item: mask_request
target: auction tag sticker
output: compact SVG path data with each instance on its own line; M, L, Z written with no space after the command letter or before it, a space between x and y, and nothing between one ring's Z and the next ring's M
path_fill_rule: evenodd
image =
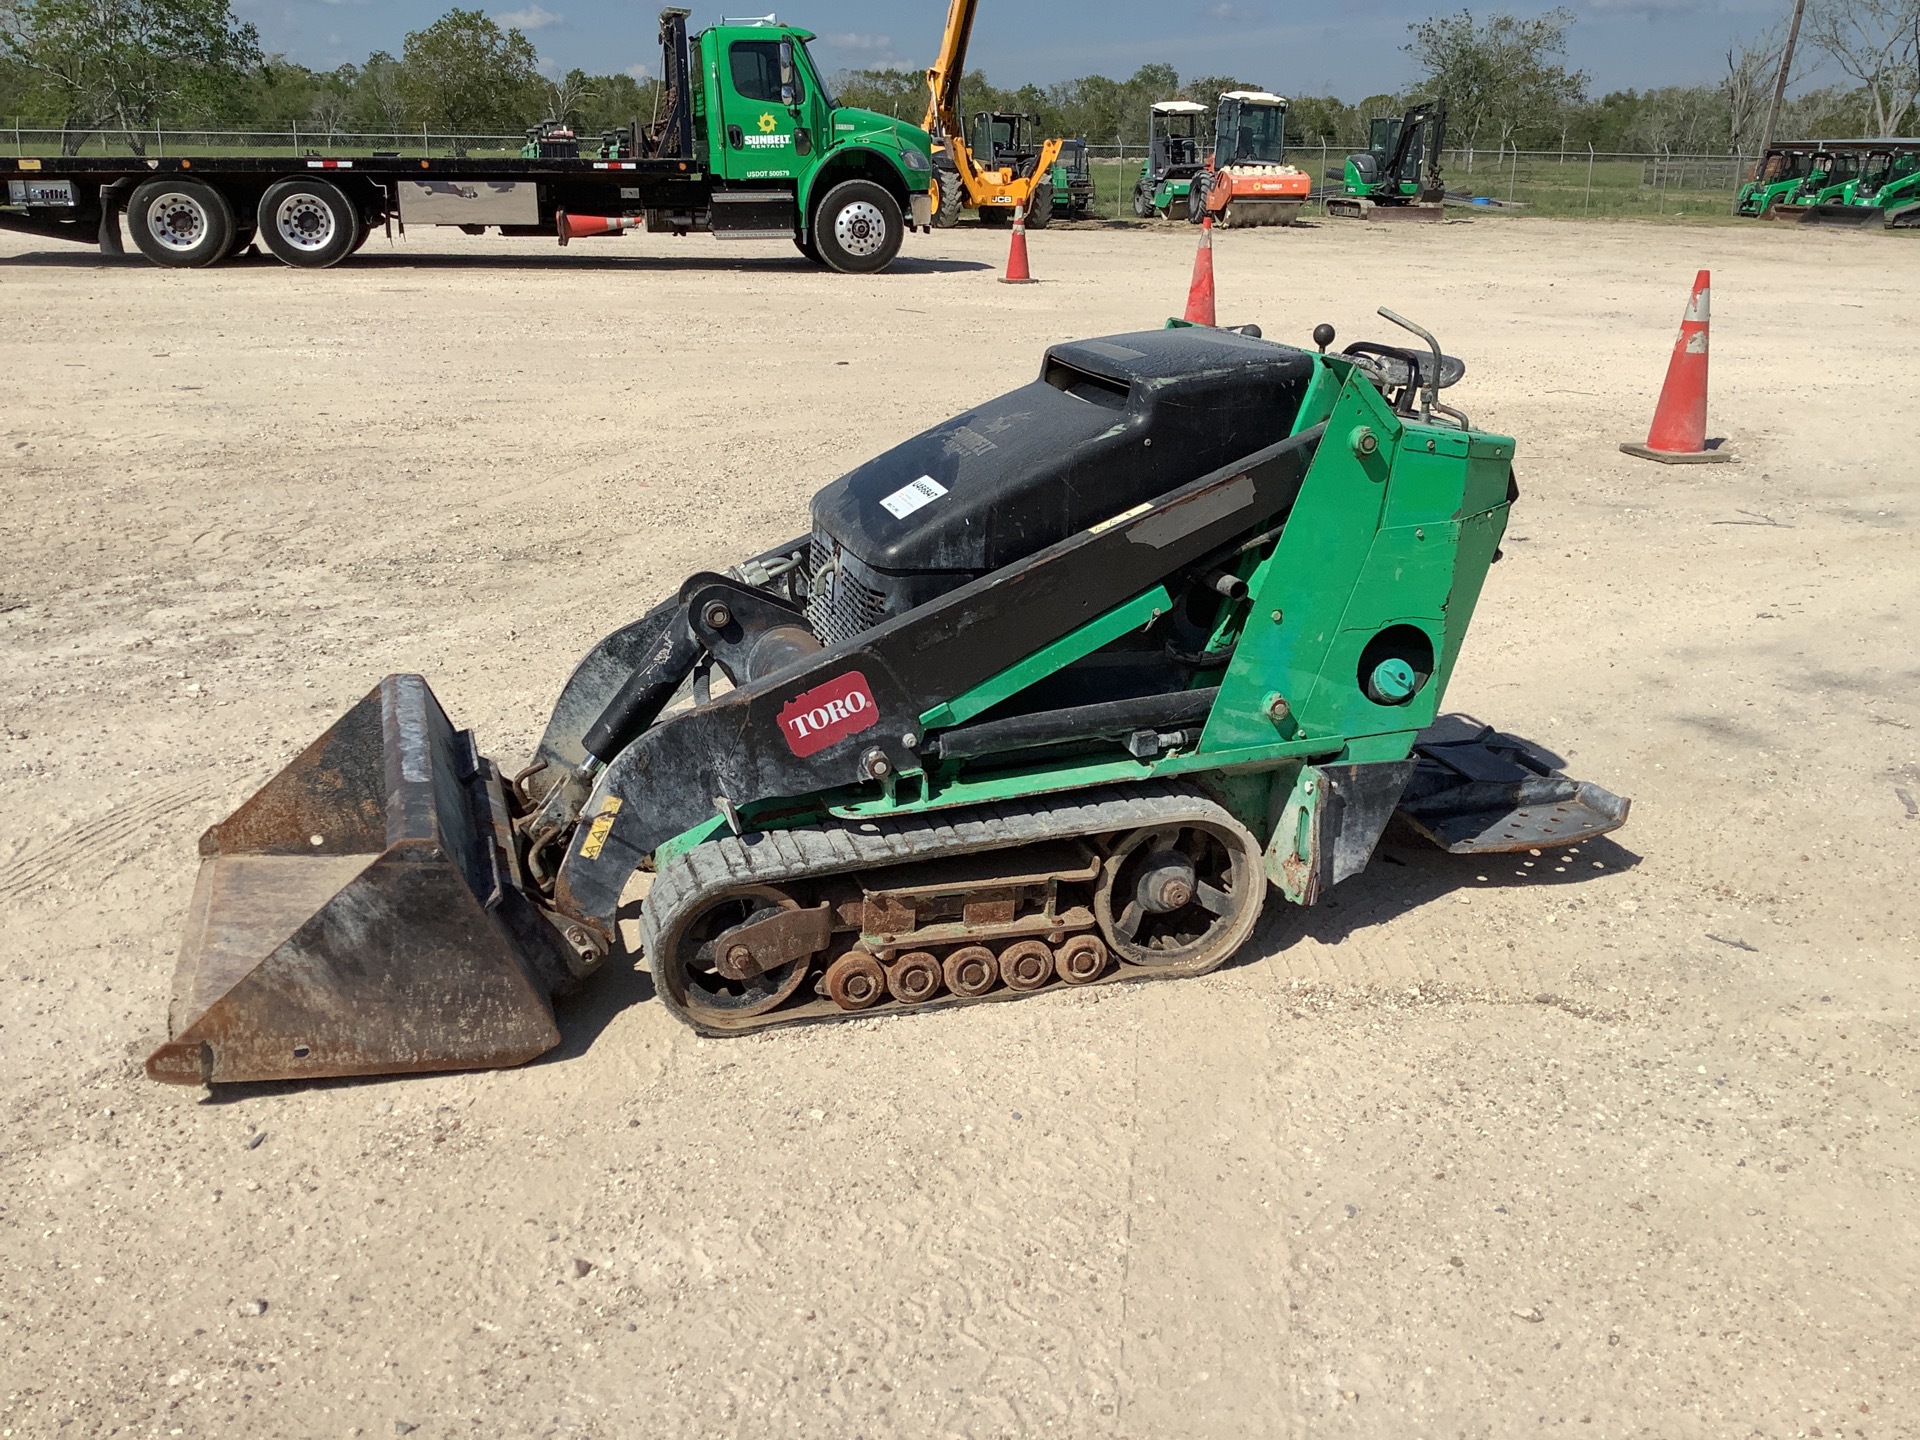
M880 501L882 507L896 518L904 518L948 493L947 489L928 475L924 474Z

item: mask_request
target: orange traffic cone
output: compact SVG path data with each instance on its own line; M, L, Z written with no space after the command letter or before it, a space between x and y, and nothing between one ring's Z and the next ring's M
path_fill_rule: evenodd
M1002 283L1037 283L1030 273L1024 224L1025 206L1015 209L1009 255L1005 273L1001 278Z
M644 224L642 218L629 216L592 216L570 215L566 212L558 211L555 218L559 244L564 248L571 239L611 234L639 228Z
M1216 326L1215 288L1212 251L1212 236L1213 218L1209 215L1202 218L1199 246L1196 254L1185 312L1182 318L1193 325Z
M1706 448L1710 295L1710 271L1700 270L1695 278L1646 443L1625 442L1619 447L1625 453L1666 463L1715 463L1733 460L1731 451Z

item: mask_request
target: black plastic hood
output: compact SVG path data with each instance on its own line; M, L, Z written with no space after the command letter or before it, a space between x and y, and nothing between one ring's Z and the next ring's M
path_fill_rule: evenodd
M1063 343L1048 350L1038 379L931 428L857 468L816 493L812 507L816 548L827 542L879 577L944 574L958 582L1005 565L1288 436L1315 367L1309 352L1227 331L1191 326Z

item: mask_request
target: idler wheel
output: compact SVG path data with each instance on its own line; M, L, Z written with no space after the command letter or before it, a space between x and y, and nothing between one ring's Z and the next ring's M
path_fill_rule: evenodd
M901 956L886 968L886 986L893 999L904 1005L917 1005L925 1003L938 995L943 983L943 975L940 963L932 954L924 951L914 951Z
M744 981L733 981L720 973L717 962L729 947L729 933L798 905L797 901L777 889L765 886L748 886L713 898L691 915L662 948L664 953L650 959L656 984L672 992L698 1024L720 1030L745 1028L742 1023L778 1008L794 994L811 968L811 957L794 960Z
M1002 979L1010 988L1020 991L1038 990L1052 978L1054 971L1052 950L1041 940L1025 940L1013 943L1001 954L999 962Z
M982 945L968 945L953 951L946 957L943 967L945 983L953 995L970 998L985 995L993 989L999 979L999 964L992 950Z
M828 966L824 978L828 996L843 1010L856 1011L871 1007L885 997L888 989L887 978L878 961L868 952L853 950L842 955Z
M1068 939L1054 954L1054 968L1060 979L1070 985L1088 984L1098 979L1107 969L1109 958L1108 946L1095 934L1081 934Z

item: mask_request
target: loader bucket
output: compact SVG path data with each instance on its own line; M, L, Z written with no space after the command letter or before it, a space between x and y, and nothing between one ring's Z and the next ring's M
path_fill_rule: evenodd
M520 890L504 794L496 770L476 753L470 733L454 729L421 676L389 676L231 816L206 832L169 1012L169 1039L147 1059L154 1080L195 1084L489 1067L523 1063L559 1042L549 995L567 976L561 941Z
M1836 228L1860 228L1870 225L1879 226L1884 223L1883 211L1867 205L1819 204L1808 207L1809 213L1803 222L1814 226Z

